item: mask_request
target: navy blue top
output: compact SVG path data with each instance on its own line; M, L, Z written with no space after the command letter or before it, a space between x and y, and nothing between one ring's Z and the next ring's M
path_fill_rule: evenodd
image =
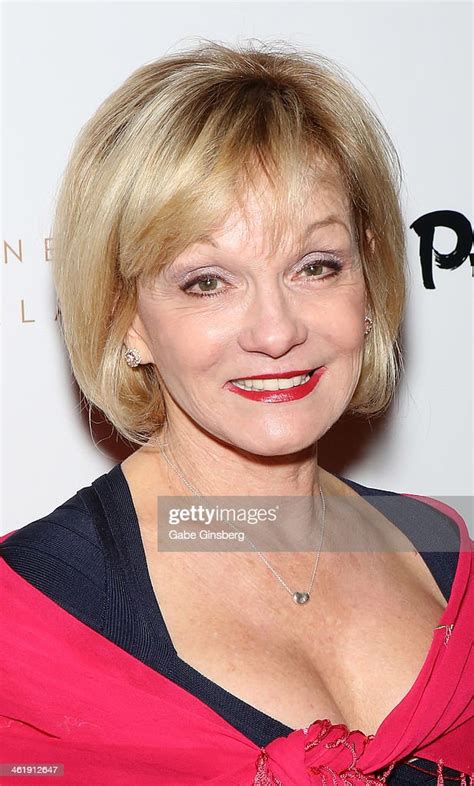
M286 736L294 730L243 701L210 680L179 658L161 613L148 571L138 520L129 487L120 465L118 464L47 515L20 528L0 544L0 554L14 571L74 616L149 666L167 677L204 702L257 745L264 746L277 737ZM459 556L459 529L452 519L431 506L398 493L370 488L338 475L345 483L362 496L405 534L423 558L446 600L449 598ZM428 770L432 774L424 774L405 763L398 764L387 779L388 786L402 786L406 784L436 785L435 764L424 759L418 759L413 763ZM459 775L456 771L444 768L445 777Z

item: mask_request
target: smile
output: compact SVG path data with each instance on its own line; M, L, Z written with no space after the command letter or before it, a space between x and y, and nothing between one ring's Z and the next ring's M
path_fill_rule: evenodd
M298 375L288 378L279 377L266 379L258 378L250 379L232 380L232 384L246 390L268 390L289 389L295 387L308 381L313 372L310 372L305 375Z
M228 382L224 387L228 390L251 400L269 403L282 403L300 399L312 392L318 383L326 368L322 366L307 373L288 376L271 377L267 374L260 378L238 379Z

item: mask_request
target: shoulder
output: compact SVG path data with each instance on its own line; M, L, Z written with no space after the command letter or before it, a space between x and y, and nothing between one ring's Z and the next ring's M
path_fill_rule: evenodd
M431 497L404 492L396 492L364 485L340 476L341 481L347 484L399 528L412 543L428 567L445 598L449 600L461 557L463 564L467 564L473 544L465 521L458 511L445 503Z
M368 486L338 475L338 477L390 519L412 539L416 540L415 546L421 550L459 551L460 542L470 538L466 523L458 511L445 503L430 497L410 492L400 492Z
M96 627L100 625L101 609L105 599L106 587L106 571L103 547L92 515L83 492L91 487L81 490L47 514L3 536L0 542L0 556L15 572L67 610Z
M73 496L55 508L49 513L3 536L0 546L2 555L15 551L28 549L46 553L56 554L60 552L74 562L74 547L79 547L80 554L85 549L92 552L100 548L99 538L95 527L91 513L80 490Z

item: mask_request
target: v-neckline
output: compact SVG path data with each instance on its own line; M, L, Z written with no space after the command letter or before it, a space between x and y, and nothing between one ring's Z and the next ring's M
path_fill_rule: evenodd
M183 688L219 714L217 707L221 704L231 705L235 710L234 717L248 727L249 721L254 728L262 730L262 737L272 735L271 740L299 731L288 726L258 709L213 681L186 662L178 655L159 605L150 576L137 513L128 482L119 463L103 476L111 490L117 492L109 496L106 502L116 508L114 520L119 521L123 527L115 527L114 534L121 542L120 554L127 560L127 569L133 571L139 604L160 646L160 668L153 667L157 671L183 687L183 682L191 686L198 681L203 689L199 697L189 688ZM424 678L429 675L429 666L442 640L440 636L433 635L431 643L417 676L410 689L382 721L374 735L365 735L375 738L380 730L409 700ZM437 626L441 626L452 618L455 599L461 596L457 589L462 569L461 550L462 534L460 526L455 522L459 534L460 552L449 599ZM337 475L339 479L367 501L366 497L357 490L362 485ZM231 727L255 744L237 725L222 718ZM212 694L213 703L209 704L200 696ZM120 508L115 504L118 497L120 501ZM407 498L412 495L399 494ZM93 485L98 485L99 478Z

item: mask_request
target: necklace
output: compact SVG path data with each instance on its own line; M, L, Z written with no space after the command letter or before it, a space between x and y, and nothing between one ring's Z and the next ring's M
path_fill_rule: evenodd
M317 553L309 586L306 591L296 591L292 590L250 539L251 538L247 538L257 554L271 571L289 594L291 595L294 602L299 605L306 604L310 599L315 577L319 563L324 534L325 524L325 511L326 513L325 499L320 486L320 494L322 510L321 519L321 534L318 552ZM203 496L185 477L177 465L175 465L162 449L160 453L173 471L177 474L185 485L197 496ZM232 523L228 522L234 529L236 529Z

